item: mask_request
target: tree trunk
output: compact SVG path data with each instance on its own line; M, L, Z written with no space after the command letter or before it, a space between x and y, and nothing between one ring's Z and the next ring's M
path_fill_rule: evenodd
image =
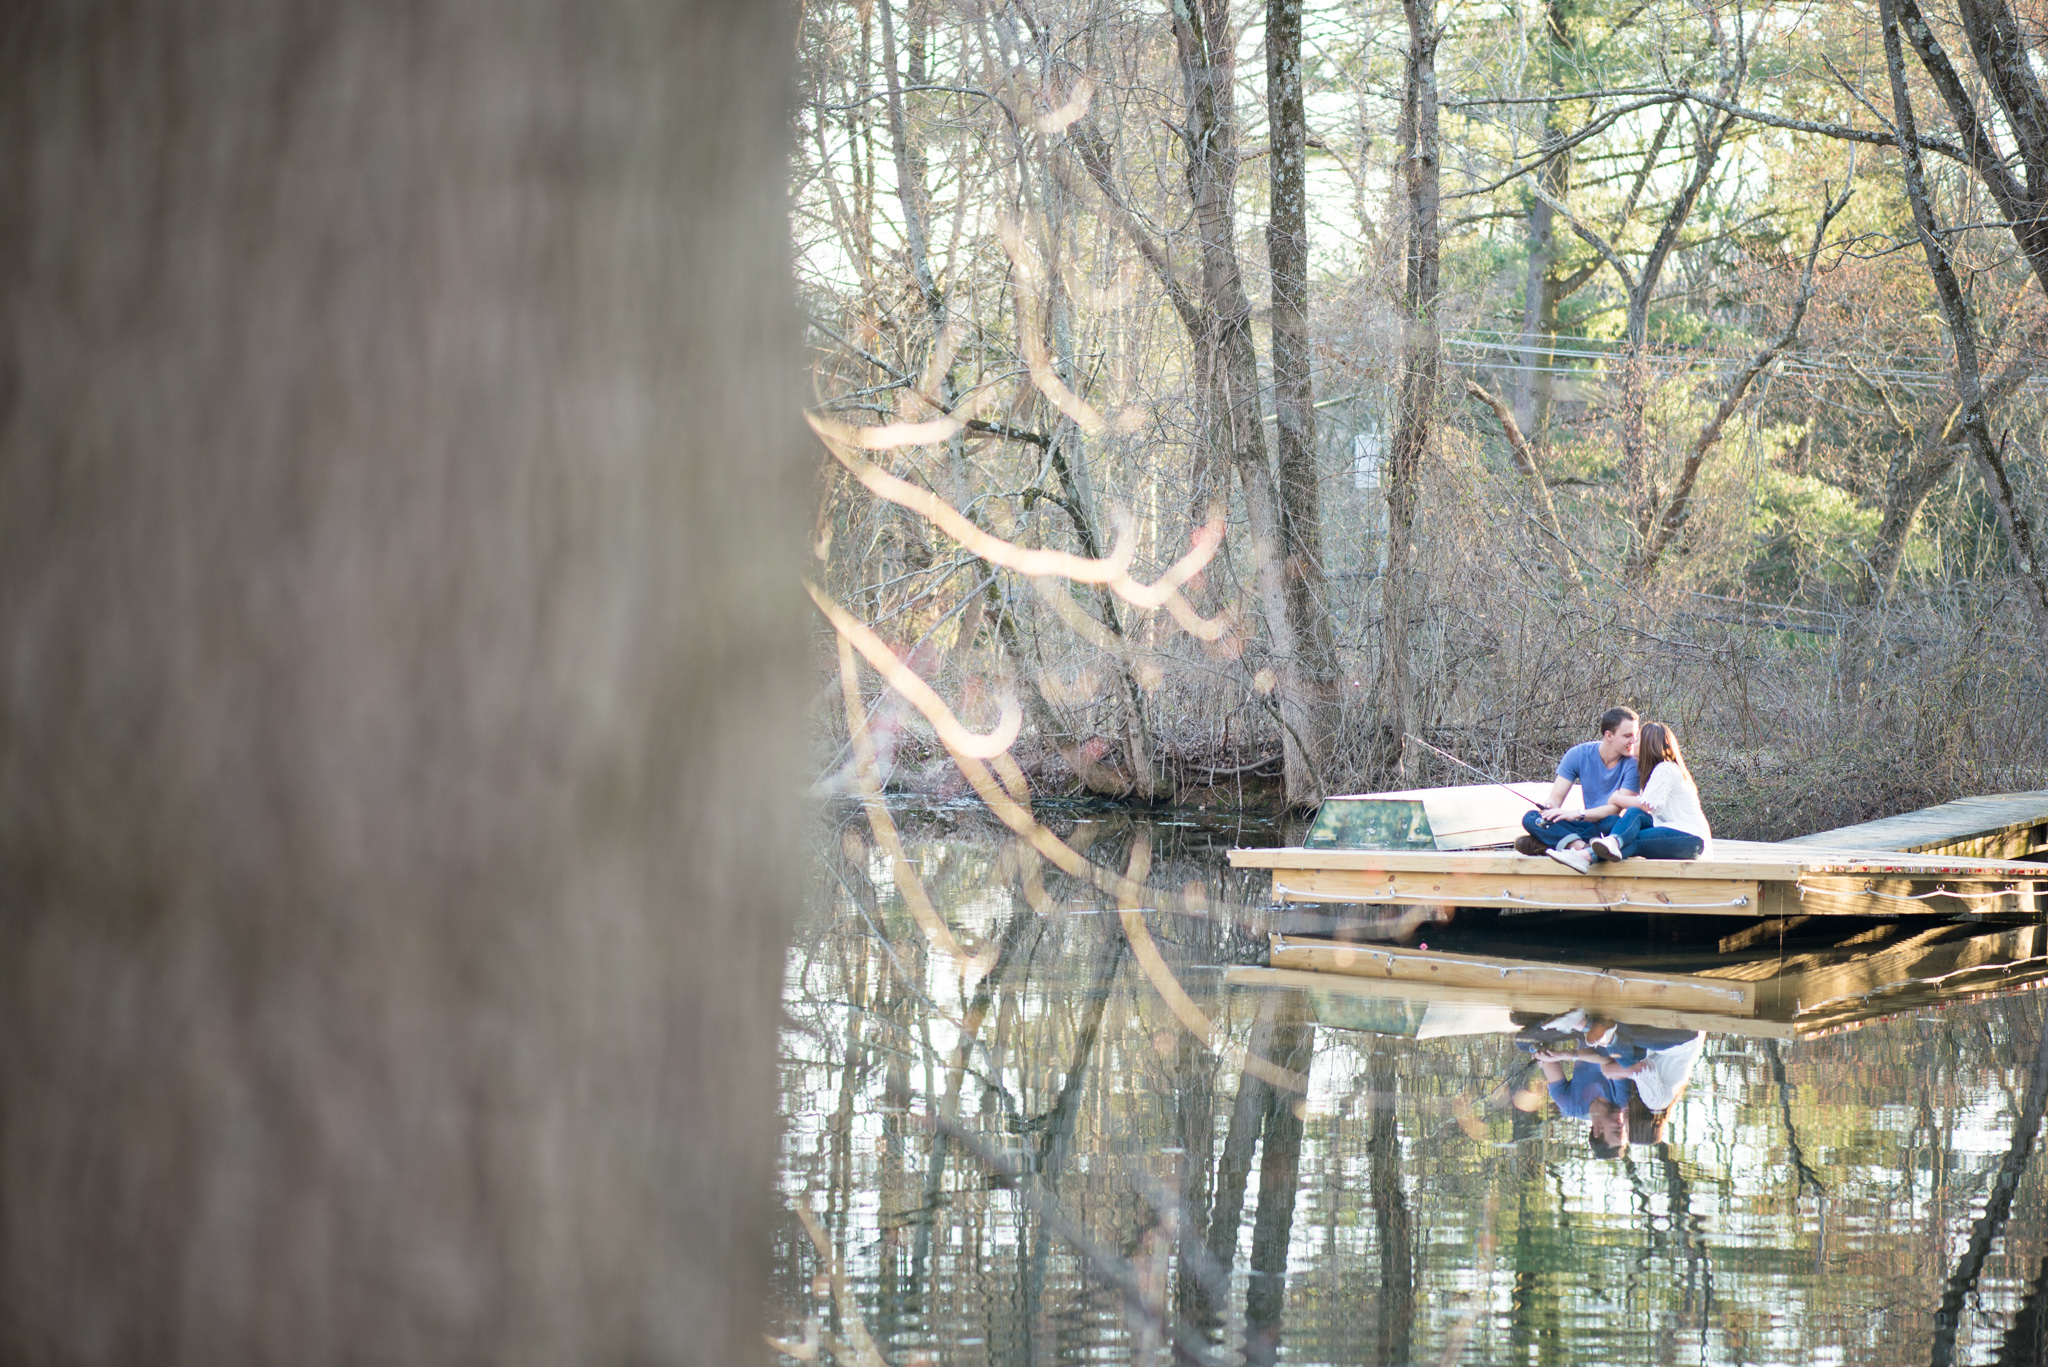
M1279 508L1263 432L1257 363L1250 327L1251 310L1237 255L1232 200L1237 163L1233 94L1234 59L1228 0L1196 0L1173 9L1172 21L1187 100L1186 124L1181 130L1187 162L1186 177L1201 247L1200 334L1196 339L1197 377L1208 449L1226 454L1243 488L1254 555L1256 589L1267 624L1282 737L1286 798L1290 805L1309 805L1320 797L1323 763L1302 671L1302 657L1289 606Z
M1958 400L1958 431L1972 453L2011 549L2020 581L2020 593L2044 652L2048 652L2048 570L2036 552L2031 525L2012 487L2000 443L1993 438L1981 375L1976 318L1952 263L1947 246L1933 216L1932 203L1920 157L1916 122L1905 80L1899 17L1895 0L1879 0L1905 191L1954 350L1953 364Z
M1527 213L1529 252L1525 284L1521 368L1516 379L1513 410L1519 429L1539 442L1546 439L1554 387L1551 369L1559 295L1552 200L1563 202L1570 196L1571 152L1558 150L1571 132L1567 108L1562 102L1547 106L1541 150L1549 159L1537 174L1549 197L1531 197ZM1543 11L1546 84L1549 92L1560 93L1573 48L1566 0L1548 0Z
M793 34L783 5L426 1L398 8L264 0L163 0L94 6L13 4L0 17L0 888L0 1359L105 1363L743 1361L758 1358L775 1151L775 1055L791 876L806 637L796 592L810 461L799 433L785 169Z
M1302 0L1269 0L1267 12L1269 155L1271 206L1267 237L1271 282L1271 356L1277 423L1278 505L1290 627L1298 649L1296 676L1309 733L1302 738L1317 758L1329 755L1337 728L1338 668L1327 608L1312 380L1312 344L1308 316L1308 236L1305 183L1306 135L1301 66Z
M1411 43L1406 58L1400 136L1406 220L1401 369L1398 379L1397 422L1387 474L1388 552L1383 584L1383 694L1390 727L1389 745L1405 779L1410 769L1405 736L1418 725L1411 645L1419 597L1414 531L1422 463L1434 434L1440 362L1436 317L1440 262L1439 233L1438 97L1434 60L1440 33L1434 22L1434 0L1403 0Z

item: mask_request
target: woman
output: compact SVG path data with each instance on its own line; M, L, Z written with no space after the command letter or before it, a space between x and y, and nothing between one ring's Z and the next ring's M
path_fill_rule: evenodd
M1641 727L1637 764L1643 779L1638 793L1616 792L1610 800L1625 809L1609 832L1589 842L1597 858L1611 862L1634 856L1656 859L1692 859L1702 857L1711 841L1711 829L1700 805L1697 787L1685 764L1674 730L1665 723L1651 722Z

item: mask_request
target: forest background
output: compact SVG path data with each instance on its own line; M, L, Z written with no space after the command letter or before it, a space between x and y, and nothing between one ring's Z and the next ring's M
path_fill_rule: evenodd
M2048 586L2034 545L2047 502L2048 106L2037 71L2044 15L1995 0L1829 4L1360 2L815 0L803 9L793 206L821 462L814 597L875 668L843 710L836 678L819 691L820 792L961 786L952 751L1002 757L1006 784L1148 802L1308 804L1327 792L1471 780L1430 746L1505 778L1538 778L1614 702L1675 723L1724 833L1774 838L1974 792L2048 786Z

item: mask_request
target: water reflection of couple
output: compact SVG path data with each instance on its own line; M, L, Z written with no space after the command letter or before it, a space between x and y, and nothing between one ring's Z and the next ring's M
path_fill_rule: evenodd
M1624 1144L1661 1143L1668 1112L1685 1086L1704 1044L1704 1035L1697 1031L1630 1025L1593 1017L1584 1022L1583 1044L1576 1048L1538 1047L1534 1054L1561 1115L1589 1121L1589 1143L1596 1158L1616 1158Z
M1632 857L1681 860L1702 857L1711 839L1711 831L1673 728L1657 721L1640 726L1633 710L1617 706L1600 717L1601 738L1572 747L1560 761L1554 785L1544 808L1524 814L1525 834L1514 843L1520 853L1550 856L1583 874L1597 860L1617 861ZM1582 805L1576 809L1561 806L1574 783L1581 789Z

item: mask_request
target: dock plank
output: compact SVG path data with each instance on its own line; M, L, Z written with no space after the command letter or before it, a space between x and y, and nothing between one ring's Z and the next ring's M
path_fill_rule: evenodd
M1708 856L1697 861L1632 859L1600 866L1602 878L1697 880L1792 880L1808 874L1883 874L1932 877L1976 876L1987 879L2048 879L2048 868L2038 863L1771 842L1716 840ZM1544 878L1584 878L1555 860L1503 850L1436 851L1426 850L1390 851L1289 847L1231 849L1228 860L1236 868L1295 869L1346 869L1377 872L1507 874Z
M1523 870L1499 874L1455 870L1446 872L1309 868L1276 870L1272 889L1275 901L1566 909L1628 909L1721 914L1753 914L1759 903L1760 885L1755 879L1665 879L1641 876L1614 879L1578 874L1555 864L1560 876Z

